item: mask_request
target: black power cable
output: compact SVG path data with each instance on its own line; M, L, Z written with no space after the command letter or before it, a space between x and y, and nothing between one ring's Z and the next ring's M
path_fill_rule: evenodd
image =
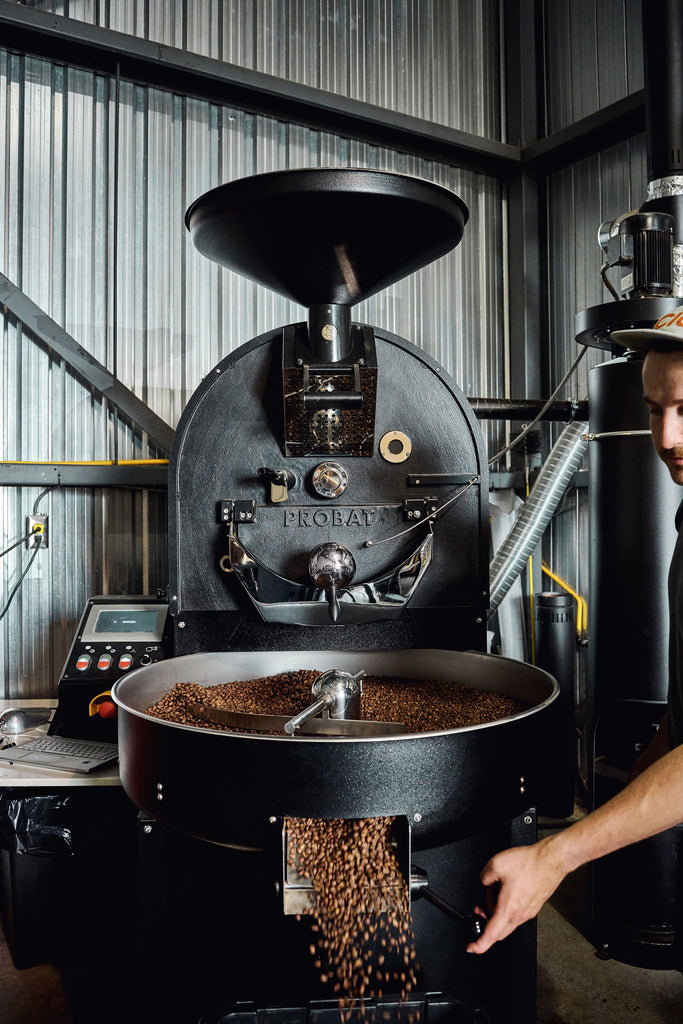
M4 608L0 614L0 621L4 618L20 586L32 565L42 544L43 538L40 526L36 525L30 532L13 543L0 554L0 558L6 555L15 548L24 543L36 534L33 552L26 566L12 590L9 596ZM38 506L41 500L51 491L55 489L59 485L53 485L44 489L37 497L33 506L33 516L37 515Z
M3 619L9 608L21 584L31 567L40 549L42 541L42 536L38 535L36 544L32 554L26 566L10 594L4 608L0 614L0 621Z
M36 515L38 506L43 497L44 497L53 490L57 489L58 485L51 485L44 489L37 497L34 503L33 508L33 514Z
M31 531L23 537L13 543L7 548L4 551L0 552L0 558L3 557L15 548L29 540L32 535L34 531Z

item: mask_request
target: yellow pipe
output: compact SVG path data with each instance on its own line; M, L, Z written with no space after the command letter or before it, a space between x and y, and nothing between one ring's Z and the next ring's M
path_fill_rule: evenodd
M586 626L587 612L586 600L567 584L563 579L553 572L542 562L542 571L553 580L576 600L577 604L577 632L582 639Z
M76 461L58 461L52 460L46 461L4 460L0 459L0 464L5 465L51 465L74 466L124 466L139 465L143 466L154 465L168 465L169 459L114 460Z

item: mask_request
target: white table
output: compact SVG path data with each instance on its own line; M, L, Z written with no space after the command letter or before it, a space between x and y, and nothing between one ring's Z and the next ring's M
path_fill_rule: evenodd
M95 786L121 786L118 765L112 765L87 774L76 773L23 765L0 764L0 788L14 786L18 787L53 788ZM23 700L0 700L0 713L10 708L57 707L57 699L25 699ZM46 733L48 722L44 725L16 735L17 742Z

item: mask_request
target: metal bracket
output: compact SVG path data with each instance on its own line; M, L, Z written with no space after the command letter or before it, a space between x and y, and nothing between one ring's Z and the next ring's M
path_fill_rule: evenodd
M583 435L584 440L588 442L609 438L618 437L644 436L651 437L651 430L646 429L640 430L631 430L615 431L596 433L588 433Z
M0 304L21 323L28 332L43 345L51 349L88 383L94 387L117 408L120 414L142 431L148 434L151 442L170 453L174 434L174 430L92 356L83 349L81 345L5 276L0 273Z
M221 522L226 524L239 523L255 523L257 520L256 509L256 502L252 500L239 499L235 500L231 499L225 499L220 502L220 509L219 513Z
M426 497L418 499L405 499L402 506L403 512L403 520L412 522L420 520L432 515L438 511L438 499L435 497Z

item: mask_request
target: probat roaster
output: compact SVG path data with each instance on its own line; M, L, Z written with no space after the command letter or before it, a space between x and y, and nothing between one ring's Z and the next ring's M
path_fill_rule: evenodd
M338 1019L336 1003L312 967L308 926L287 913L285 818L396 818L395 841L405 873L415 878L413 910L421 996L411 996L411 1017L498 1023L513 1016L521 1024L535 1020L535 949L532 924L481 960L466 955L464 922L484 899L477 876L495 849L534 839L534 802L549 771L548 753L558 689L555 680L534 667L485 654L488 589L488 476L483 438L466 398L442 367L409 341L351 319L353 305L446 253L460 242L469 213L463 201L446 188L415 178L376 171L323 169L276 172L232 182L201 196L187 211L186 224L200 253L306 306L308 320L269 331L236 349L206 374L179 422L169 468L170 607L176 656L116 683L122 782L146 821L141 832L144 934L159 954L158 973L172 980L178 1020L255 1024L266 1014L276 1021ZM333 707L322 685L311 694L310 709L293 708L272 734L225 732L212 725L173 723L150 716L146 710L180 681L210 686L303 669L332 674L337 690L353 691L353 701ZM519 698L524 709L497 722L408 735L377 721L374 731L357 728L363 674L453 681ZM396 992L383 995L380 1019L397 1019ZM452 907L450 914L417 897L428 891Z

